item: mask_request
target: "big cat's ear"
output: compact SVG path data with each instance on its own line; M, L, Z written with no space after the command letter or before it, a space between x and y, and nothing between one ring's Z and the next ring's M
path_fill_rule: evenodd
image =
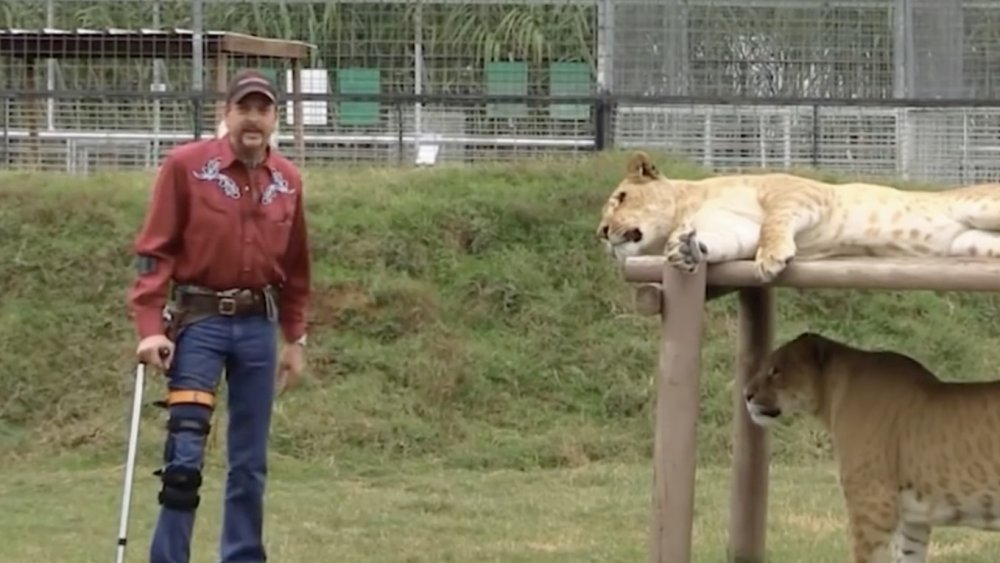
M626 168L626 175L636 179L654 180L660 177L658 170L649 157L645 152L639 151L633 154L628 161Z
M813 332L806 332L799 335L797 339L802 346L806 347L810 356L818 367L823 367L827 362L829 355L829 341L821 335Z

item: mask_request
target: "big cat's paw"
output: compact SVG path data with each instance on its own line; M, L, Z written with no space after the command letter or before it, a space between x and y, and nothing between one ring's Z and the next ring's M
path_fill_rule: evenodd
M795 256L795 247L781 248L775 250L765 251L759 249L754 260L754 271L757 278L764 283L770 283L784 271Z
M694 273L705 260L708 250L704 243L699 241L693 228L679 230L669 238L666 247L666 260L673 267L686 273Z

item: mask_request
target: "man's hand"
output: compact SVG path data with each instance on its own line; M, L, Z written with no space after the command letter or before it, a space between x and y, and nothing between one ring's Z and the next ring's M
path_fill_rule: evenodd
M138 346L136 353L139 361L165 371L169 369L174 353L174 344L164 334L158 334L149 336L141 340Z
M295 343L286 343L282 351L279 363L278 384L278 394L283 393L287 388L294 387L303 371L305 362L304 357L304 348L301 344Z

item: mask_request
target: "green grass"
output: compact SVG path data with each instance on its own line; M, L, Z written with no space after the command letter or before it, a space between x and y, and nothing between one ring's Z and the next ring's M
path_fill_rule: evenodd
M332 561L355 563L578 563L582 562L629 563L644 561L647 542L650 471L648 464L595 463L572 468L491 471L451 468L420 462L363 471L344 471L335 464L307 464L280 458L273 463L264 538L271 559L288 563ZM43 467L20 465L0 471L0 525L8 539L0 547L0 561L104 562L111 559L117 536L122 468L112 465L83 464L73 459L60 468L52 460ZM821 463L810 467L773 466L767 535L771 562L841 563L848 558L843 509L831 467ZM728 519L729 475L723 468L707 466L698 473L693 543L694 563L724 562ZM935 563L985 563L994 559L1000 536L960 529L935 530L932 556ZM155 494L158 487L148 462L138 471L128 536L130 561L144 561L156 515ZM213 456L192 546L193 561L215 561L220 525L220 489L223 470Z
M423 532L434 534L429 546L462 560L581 560L560 550L608 551L607 560L641 560L649 502L647 481L657 349L657 319L635 315L630 288L593 238L599 208L624 169L625 156L613 153L594 158L415 170L349 168L305 171L316 276L307 380L278 401L272 441L275 457L287 462L274 478L273 549L354 549L382 562L410 552ZM100 530L114 533L118 474L109 468L124 456L135 341L123 300L132 275L130 245L144 211L151 175L140 173L81 177L3 172L0 176L0 447L4 457L2 504L14 503L12 526L26 526L11 547L22 560L86 560L84 556L31 554L30 549L63 549L45 535L54 527L83 522L76 548L102 558ZM892 347L913 354L948 379L994 378L1000 358L997 297L981 294L870 291L797 291L778 290L778 341L808 328L864 345ZM709 477L728 464L736 302L731 295L708 305L698 456ZM829 463L829 442L814 424L799 420L774 430L774 462L790 468L775 486L798 498L772 502L776 527L792 514L841 522L836 497L806 483L815 463ZM705 502L720 504L700 514L705 558L724 546L725 485L705 476ZM141 459L154 465L162 449L163 411L145 409ZM808 532L775 532L774 553L798 553L826 537ZM707 174L685 163L658 157L660 168L675 178ZM53 473L31 468L68 456L81 468ZM158 398L164 387L155 373L147 389L147 401ZM588 475L604 484L582 489L571 475ZM143 487L146 519L153 493L147 470ZM308 510L316 526L299 527L299 510ZM828 545L840 550L841 532L834 529ZM400 462L405 469L370 472Z

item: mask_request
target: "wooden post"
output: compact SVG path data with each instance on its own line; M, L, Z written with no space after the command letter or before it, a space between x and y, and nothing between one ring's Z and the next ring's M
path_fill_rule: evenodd
M703 307L708 299L738 289L740 306L740 330L735 394L733 485L730 502L730 557L741 563L764 561L768 487L769 438L766 432L752 424L740 396L744 382L773 344L774 318L773 287L832 289L880 289L898 291L939 291L1000 292L1000 260L993 258L902 258L846 257L794 262L772 282L764 285L756 276L752 259L715 264L693 276L673 271L662 255L627 258L623 270L625 281L638 284L662 284L663 293L660 310L663 315L655 428L652 522L649 563L685 563L690 561L694 498L696 420L698 415L700 362L704 321ZM636 293L636 304L641 313L656 310L657 298L650 286L639 286Z
M654 433L654 464L649 563L688 563L691 559L696 459L696 428L699 409L702 338L706 285L706 268L702 267L693 275L683 273L664 263L662 270L663 305L660 358Z
M743 397L743 387L772 347L774 335L774 306L772 289L765 287L739 289L739 331L736 362L736 373L733 397L733 448L732 485L730 501L729 556L734 563L761 563L765 560L768 488L769 436L765 429L753 423L747 412Z
M228 64L229 54L224 50L217 52L216 65L216 91L220 94L224 94L228 88ZM225 109L225 100L219 100L215 103L214 122L213 126L217 130L224 117Z
M666 315L663 300L663 292L661 284L647 283L639 285L635 288L635 308L638 313L644 315Z

